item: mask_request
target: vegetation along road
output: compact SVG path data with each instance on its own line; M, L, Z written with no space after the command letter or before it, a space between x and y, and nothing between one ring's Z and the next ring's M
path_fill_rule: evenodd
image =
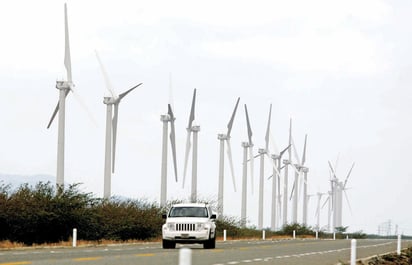
M192 265L243 264L305 264L310 265L335 264L341 261L348 261L350 257L350 240L292 240L270 241L245 241L217 241L217 249L207 250L203 249L201 245L177 245L176 249L163 250L160 243L148 243L121 245L114 245L94 247L64 248L50 248L38 249L32 248L16 250L0 250L0 265L21 265L25 264L60 265L85 264L89 265L100 264L115 265L138 264L150 265L169 264L178 264L179 248L188 247L192 249ZM396 240L358 240L358 258L364 258L373 255L396 251ZM407 247L410 242L404 241L402 247Z

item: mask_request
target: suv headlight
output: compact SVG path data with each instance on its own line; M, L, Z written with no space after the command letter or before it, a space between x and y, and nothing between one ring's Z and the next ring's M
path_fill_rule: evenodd
M167 223L167 226L166 226L168 230L173 231L175 231L175 223Z
M207 230L210 229L210 225L208 224L202 223L198 223L197 226L197 231Z

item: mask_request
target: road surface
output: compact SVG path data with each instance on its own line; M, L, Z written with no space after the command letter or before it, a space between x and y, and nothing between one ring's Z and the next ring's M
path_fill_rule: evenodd
M174 265L179 263L179 248L188 247L192 250L192 265L199 265L263 264L301 264L310 265L335 264L341 261L347 262L350 258L350 240L300 240L262 241L257 240L253 241L218 241L214 250L203 249L201 245L177 245L177 249L169 249L165 250L161 248L161 243L145 243L121 245L113 245L93 247L63 248L50 248L36 249L32 248L15 250L0 250L0 265L22 265L26 264L39 265L95 265L99 264L112 265L127 265L131 264L154 265L169 264ZM362 258L384 253L396 251L396 240L358 240L357 257ZM412 242L403 240L402 244L403 248L411 246Z

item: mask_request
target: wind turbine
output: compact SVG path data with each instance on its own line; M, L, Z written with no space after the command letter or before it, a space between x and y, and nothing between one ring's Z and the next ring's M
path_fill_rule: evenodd
M251 170L251 183L252 193L253 191L253 159L254 161L253 151L252 132L246 104L244 106L245 110L247 126L248 136L248 142L242 142L243 152L243 160L242 183L242 188L241 211L241 226L244 227L246 226L246 222L247 190L247 170L248 154L248 150L251 164L250 166Z
M276 213L276 200L278 200L278 215L279 219L281 215L281 200L280 183L281 161L283 155L290 147L290 145L287 147L278 154L280 155L274 154L271 155L276 167L278 168L273 168L273 173L271 177L273 177L272 182L272 197L271 218L271 230L274 231L276 230L276 222L277 218Z
M323 195L326 195L326 193L321 193L319 192L315 195L317 195L317 206L315 216L317 220L316 227L316 229L319 233L320 229L320 213L321 209L320 206L321 200Z
M170 137L170 142L172 150L173 163L174 167L175 180L177 183L178 179L177 169L176 152L175 129L174 123L175 119L171 103L170 101L168 105L168 110L167 114L161 115L161 120L163 123L163 129L162 152L161 176L161 189L160 206L162 207L166 205L167 195L167 161L168 155L167 157L168 150L167 146L168 139L167 135L168 131L168 124L170 123L171 128ZM170 88L171 86L171 76L170 78Z
M264 187L264 164L265 156L268 157L273 166L274 174L275 174L274 181L276 181L276 176L280 175L279 174L277 167L275 164L274 160L272 158L269 154L269 147L270 129L271 115L272 109L272 105L271 103L269 113L266 133L265 138L265 148L260 148L258 151L259 154L254 158L260 156L260 167L259 190L259 196L258 219L258 229L262 229L263 225L263 209ZM276 188L275 186L275 190L276 192Z
M296 150L296 146L294 142L292 137L292 146L294 151L295 157L297 160L297 164L291 164L295 171L295 175L294 184L292 188L291 196L293 196L293 202L292 221L293 223L297 223L298 203L298 199L299 191L298 187L299 183L299 179L302 172L306 172L305 174L307 173L308 169L304 167L304 164L306 160L306 147L307 135L305 135L305 140L303 152L302 161L300 161L299 157ZM304 204L303 209L307 204L306 199L306 195L305 193L303 197L304 199Z
M64 160L65 150L65 100L70 91L74 93L73 89L74 85L72 81L72 76L71 61L70 50L69 33L68 24L67 5L66 2L64 6L65 26L65 49L64 64L66 69L67 75L67 81L56 81L56 87L59 91L59 100L50 120L48 124L47 129L49 129L58 111L59 115L58 128L57 165L56 184L57 188L63 188L64 182L64 166L65 158Z
M187 130L187 136L185 156L185 160L183 180L183 186L184 188L187 168L188 159L191 147L191 143L190 140L192 132L193 134L193 143L192 164L192 172L191 195L191 202L197 202L197 160L198 138L198 133L200 130L200 126L192 125L195 118L195 107L196 93L196 89L194 89L192 102L188 125Z
M288 166L291 165L291 150L292 149L288 148L288 159L283 160L285 172L284 173L284 181L283 190L284 188L283 195L283 226L287 225L288 205ZM288 143L290 147L292 144L292 119L290 119L289 134L289 141Z
M124 92L118 95L115 91L111 83L107 73L99 56L96 50L96 57L100 66L104 79L106 87L110 95L111 96L105 96L103 103L107 105L106 116L106 127L105 150L105 155L104 178L104 188L103 197L106 199L110 198L111 194L111 174L115 172L115 165L116 145L117 133L118 115L119 105L122 99L128 94L143 83L136 85ZM114 115L113 112L113 105L114 107Z
M227 126L227 134L218 134L218 139L220 142L220 151L219 166L218 201L218 217L220 220L223 216L224 181L224 149L225 145L224 143L226 140L227 148L227 152L232 178L234 191L236 192L236 186L234 172L233 164L231 147L230 140L230 135L232 128L236 112L239 104L240 98L238 98L233 112L230 120Z
M336 171L333 168L330 162L328 160L329 166L333 175L333 180L332 185L334 186L333 195L334 199L333 212L333 230L335 231L336 227L341 227L342 225L342 211L343 193L345 194L345 198L347 202L350 209L351 210L350 204L346 193L346 185L355 164L356 163L353 163L348 173L344 182L339 181L339 180L336 175Z

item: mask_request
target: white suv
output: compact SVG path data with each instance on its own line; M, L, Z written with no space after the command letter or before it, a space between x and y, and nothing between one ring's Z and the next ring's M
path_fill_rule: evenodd
M203 244L204 248L211 249L215 248L216 234L216 226L215 224L216 214L213 214L211 209L207 204L197 203L186 203L184 204L176 204L172 206L167 215L165 213L163 217L166 221L162 228L162 244L163 248L175 248L176 243L188 244L193 243L198 243Z

